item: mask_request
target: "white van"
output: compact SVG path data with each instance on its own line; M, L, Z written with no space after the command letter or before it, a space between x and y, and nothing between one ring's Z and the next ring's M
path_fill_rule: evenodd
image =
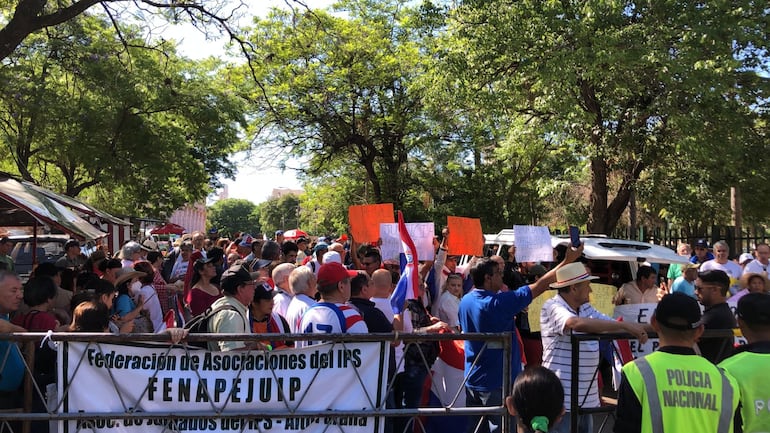
M599 282L619 286L628 281L635 279L638 267L644 262L658 268L659 277L669 264L675 263L682 264L688 263L688 258L677 255L675 251L663 246L638 241L609 238L603 235L590 235L581 235L581 241L585 245L583 254L593 275L600 277ZM500 255L507 259L509 247L515 244L515 235L513 229L505 229L496 234L485 234L485 255ZM570 246L570 240L568 235L551 236L551 242L554 249L562 250L559 260L563 257L563 250ZM461 263L467 263L471 257L463 257Z
M584 246L583 256L587 259L587 264L591 270L592 274L600 278L599 282L614 285L618 287L624 283L635 279L637 271L640 265L645 264L651 265L657 269L659 279L665 280L665 272L670 264L687 264L689 258L677 255L675 251L663 246L638 241L614 239L601 235L585 235L580 238ZM564 249L570 246L569 236L552 236L552 246L556 249Z

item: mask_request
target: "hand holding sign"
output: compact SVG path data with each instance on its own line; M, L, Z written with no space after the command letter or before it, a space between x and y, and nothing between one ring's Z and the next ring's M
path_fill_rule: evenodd
M483 255L483 248L484 244L481 226L480 219L476 218L466 218L462 217L448 216L446 233L447 241L446 243L449 254L454 255L468 255L479 256ZM448 235L451 231L451 236Z

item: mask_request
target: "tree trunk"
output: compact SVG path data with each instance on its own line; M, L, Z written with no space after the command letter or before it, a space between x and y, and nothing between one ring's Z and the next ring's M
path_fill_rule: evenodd
M608 234L608 231L606 227L608 191L607 182L608 172L606 160L596 157L591 160L591 186L589 218L587 224L587 233Z

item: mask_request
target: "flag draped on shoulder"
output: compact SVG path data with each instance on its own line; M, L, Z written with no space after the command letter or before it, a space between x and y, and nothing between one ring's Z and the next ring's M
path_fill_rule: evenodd
M393 309L396 314L400 314L403 310L405 303L407 299L417 299L419 296L419 279L417 266L418 260L416 247L408 232L404 222L402 212L398 210L398 228L406 262L402 267L401 271L401 275L396 287L390 298L390 302Z

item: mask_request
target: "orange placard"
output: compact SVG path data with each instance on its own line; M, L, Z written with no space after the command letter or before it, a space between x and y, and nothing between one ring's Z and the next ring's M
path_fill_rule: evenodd
M483 255L484 238L483 237L480 219L476 218L471 218L447 216L447 224L449 231L447 246L449 255L474 255L479 256Z
M361 243L376 243L380 236L380 223L394 223L394 209L392 203L382 203L384 204L360 205L353 205L349 207L349 224L351 234L356 242Z

